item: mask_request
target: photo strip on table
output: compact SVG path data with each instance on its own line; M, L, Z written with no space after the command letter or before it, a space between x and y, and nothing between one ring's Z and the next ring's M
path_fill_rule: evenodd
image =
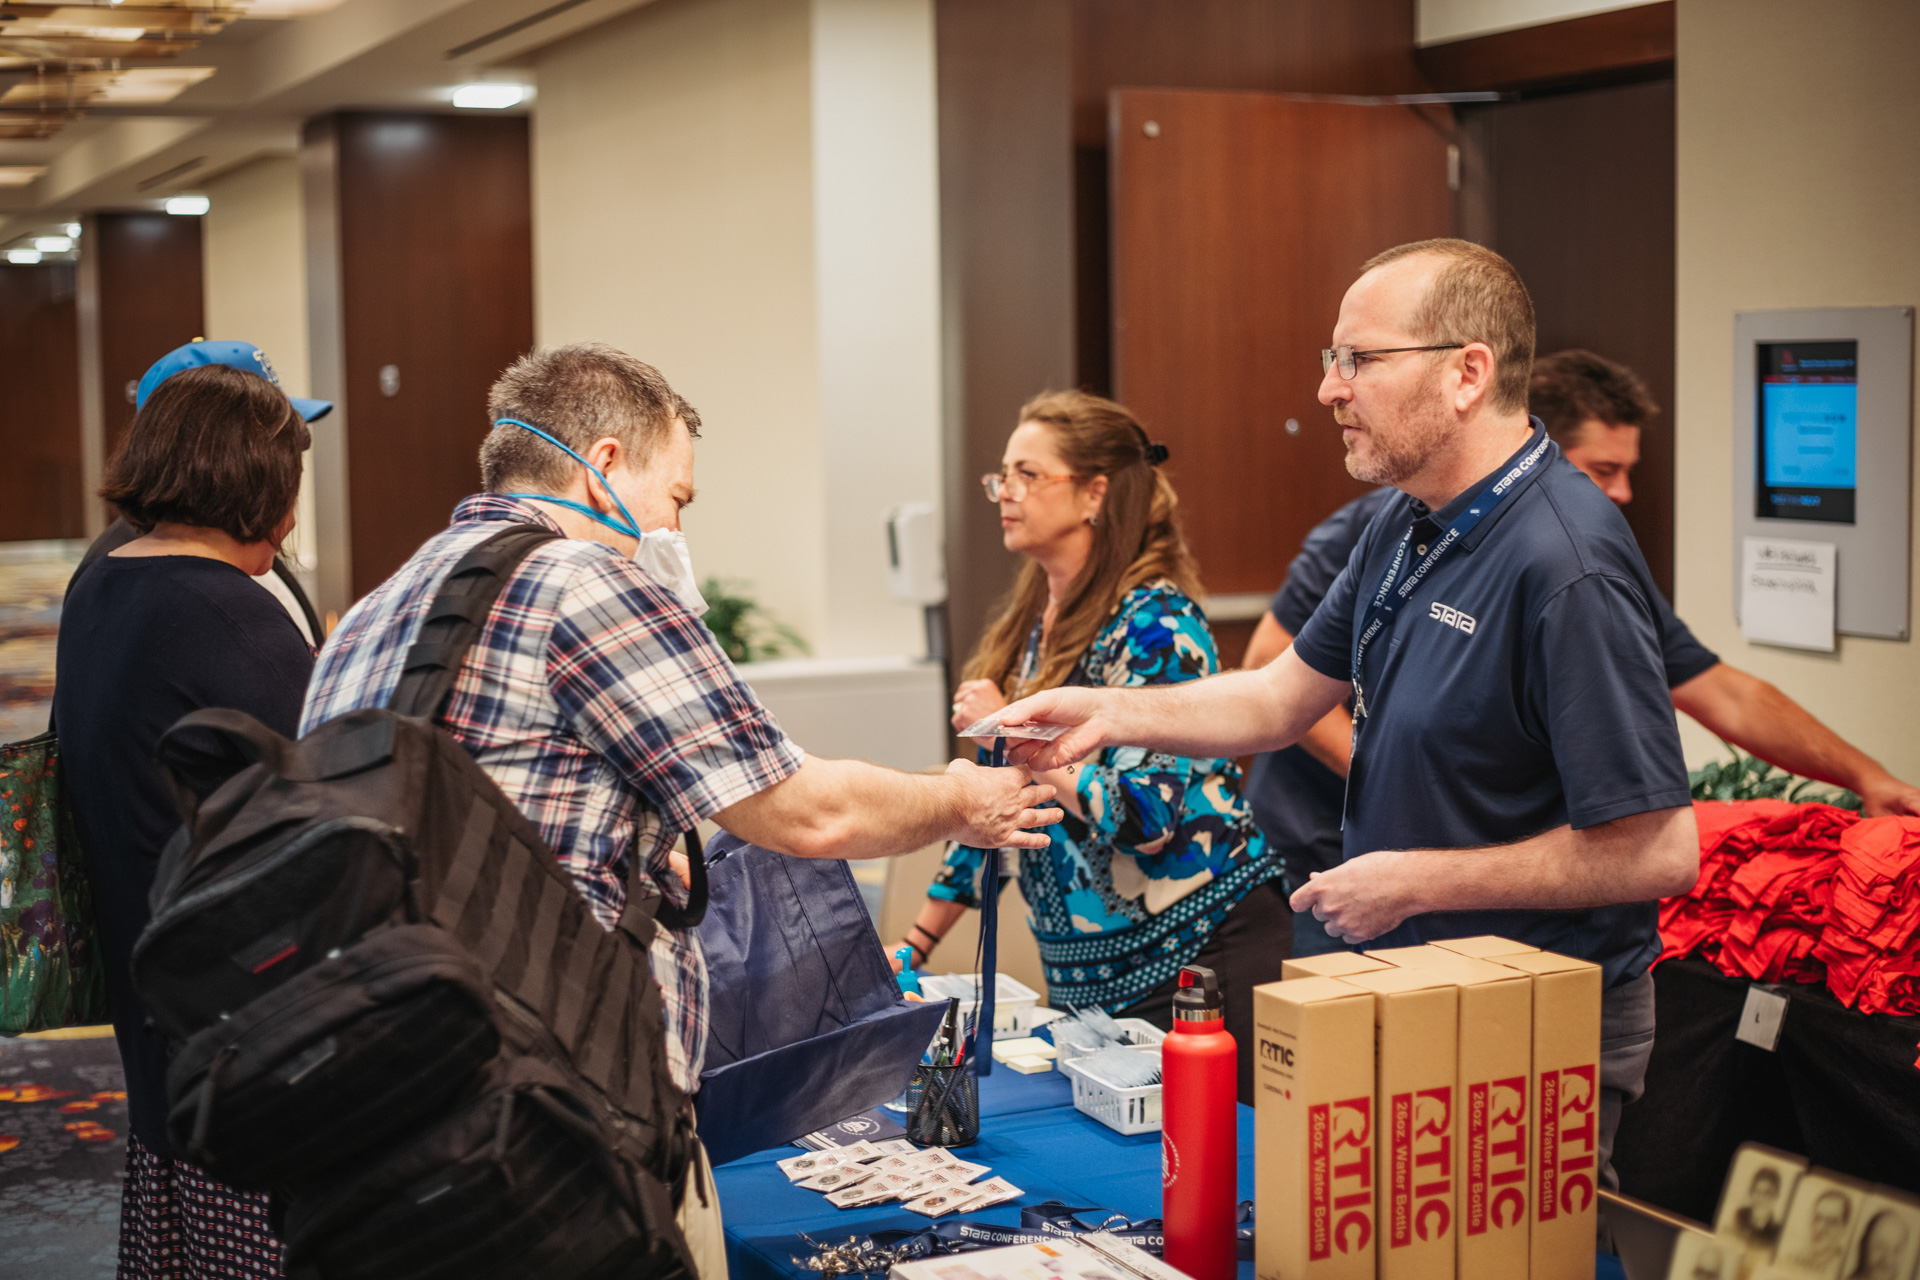
M1860 1183L1825 1172L1809 1172L1798 1181L1774 1257L1773 1267L1793 1280L1840 1280L1850 1245L1862 1219L1868 1189Z
M1717 1235L1737 1240L1749 1254L1757 1254L1762 1262L1774 1257L1796 1184L1808 1167L1806 1159L1757 1144L1744 1144L1736 1154L1723 1187L1720 1205L1713 1224Z
M1920 1266L1920 1200L1878 1190L1867 1197L1861 1209L1860 1225L1848 1250L1841 1280L1912 1280Z
M1680 1233L1676 1238L1667 1273L1667 1280L1739 1280L1740 1272L1741 1247L1737 1242L1712 1234L1689 1230Z

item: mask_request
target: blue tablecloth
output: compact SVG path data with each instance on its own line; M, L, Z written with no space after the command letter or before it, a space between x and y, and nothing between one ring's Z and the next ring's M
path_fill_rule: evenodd
M1131 1219L1159 1217L1161 1211L1160 1134L1120 1135L1073 1109L1070 1082L1056 1071L1027 1077L1001 1066L981 1082L982 1135L976 1144L955 1151L965 1159L986 1165L1024 1191L1022 1199L968 1216L976 1220L1012 1225L1018 1223L1020 1207L1048 1200L1111 1209ZM836 1242L878 1230L925 1227L931 1221L896 1204L840 1211L819 1193L792 1186L774 1163L796 1153L794 1147L780 1147L737 1160L714 1170L726 1227L730 1280L787 1280L808 1274L792 1264L792 1255L810 1252L796 1233ZM1254 1112L1244 1105L1239 1108L1239 1182L1241 1199L1253 1198ZM1597 1280L1616 1280L1622 1275L1614 1258L1602 1256ZM1253 1280L1254 1263L1240 1265L1240 1280Z

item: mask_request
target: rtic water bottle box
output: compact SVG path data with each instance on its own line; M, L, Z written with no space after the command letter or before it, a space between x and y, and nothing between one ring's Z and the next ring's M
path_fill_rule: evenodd
M1431 946L1368 953L1444 978L1457 985L1459 1003L1456 1112L1453 1128L1456 1257L1458 1276L1475 1280L1528 1280L1531 1129L1532 983L1529 974Z
M1376 1100L1379 1140L1376 1146L1378 1280L1452 1280L1455 1275L1455 1207L1456 1081L1458 1046L1458 988L1438 970L1391 968L1339 979L1374 995Z
M1466 938L1441 940L1430 945L1473 958L1496 960L1505 956L1539 952L1539 948L1494 935L1482 935Z
M1374 1280L1376 1263L1375 1168L1379 1135L1374 1098L1374 995L1332 978L1303 977L1254 988L1256 1087L1256 1270L1259 1280Z
M1599 1078L1602 970L1592 963L1548 952L1501 956L1496 963L1531 975L1533 983L1532 1022L1532 1103L1534 1135L1530 1269L1531 1280L1584 1280L1592 1274L1598 1188Z
M1282 978L1324 977L1339 978L1389 967L1389 963L1358 953L1343 950L1324 954L1286 959L1282 964Z

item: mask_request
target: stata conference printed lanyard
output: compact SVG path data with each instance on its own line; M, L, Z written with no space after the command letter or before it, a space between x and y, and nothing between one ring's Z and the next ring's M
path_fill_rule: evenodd
M1443 556L1511 493L1520 481L1541 460L1550 445L1550 437L1543 431L1537 444L1462 510L1423 558L1402 581L1399 574L1407 563L1413 523L1404 535L1365 616L1364 624L1354 644L1351 677L1355 697L1353 746L1357 749L1360 726L1368 714L1361 681L1362 665L1369 645L1394 621L1396 613Z

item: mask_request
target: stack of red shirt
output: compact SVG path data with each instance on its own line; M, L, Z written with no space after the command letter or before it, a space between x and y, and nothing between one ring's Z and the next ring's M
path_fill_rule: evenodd
M1695 805L1701 844L1701 873L1691 893L1665 901L1661 906L1662 961L1698 954L1729 975L1767 982L1825 982L1842 1003L1868 1013L1920 1014L1920 819L1866 818L1827 805L1758 800L1738 802L1702 802Z
M1887 817L1863 820L1843 835L1831 899L1830 922L1813 954L1826 968L1828 986L1841 1001L1864 1012L1920 1013L1920 819Z

